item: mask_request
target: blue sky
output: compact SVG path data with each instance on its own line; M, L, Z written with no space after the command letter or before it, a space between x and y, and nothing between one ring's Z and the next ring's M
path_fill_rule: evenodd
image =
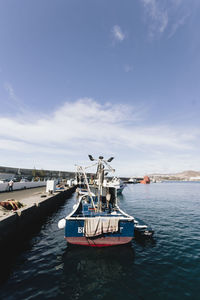
M33 168L74 170L74 164L87 164L87 153L97 156L102 154L106 157L115 156L113 164L118 174L130 176L157 172L168 173L190 169L200 170L199 150L200 146L200 104L199 100L200 90L200 40L199 36L200 20L200 2L196 0L129 0L125 1L113 0L28 0L0 0L0 165Z

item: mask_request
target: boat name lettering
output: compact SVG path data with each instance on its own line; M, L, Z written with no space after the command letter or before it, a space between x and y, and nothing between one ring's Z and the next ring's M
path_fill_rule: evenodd
M84 227L78 227L78 233L84 233Z
M78 233L84 233L84 227L78 227ZM124 227L120 227L120 232L122 232L123 228Z

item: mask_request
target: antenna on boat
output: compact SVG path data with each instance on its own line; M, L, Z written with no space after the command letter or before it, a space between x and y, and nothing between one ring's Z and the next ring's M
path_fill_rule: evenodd
M91 156L93 155L88 155L90 160L92 161L96 160Z
M110 157L107 161L107 162L111 162L114 158L115 157Z

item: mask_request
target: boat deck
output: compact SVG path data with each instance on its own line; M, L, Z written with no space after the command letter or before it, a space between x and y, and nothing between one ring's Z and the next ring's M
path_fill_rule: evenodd
M80 212L76 212L71 216L74 217L96 217L100 216L105 217L127 217L128 219L128 216L126 216L118 211L114 211L110 213L109 211L97 212L93 211L89 211L85 212L81 211Z
M79 204L77 208L71 217L80 217L78 218L87 217L100 217L98 216L105 217L118 217L129 218L129 216L120 211L118 207L116 206L113 207L111 204L109 208L105 205L104 204L101 208L101 211L96 212L94 208L91 203L92 202L87 202L83 200L79 203ZM97 207L97 203L95 201L95 207Z

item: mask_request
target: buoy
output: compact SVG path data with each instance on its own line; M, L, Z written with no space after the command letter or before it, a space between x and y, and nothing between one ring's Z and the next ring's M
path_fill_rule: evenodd
M58 222L58 228L61 229L65 228L66 220L64 218L62 219Z

